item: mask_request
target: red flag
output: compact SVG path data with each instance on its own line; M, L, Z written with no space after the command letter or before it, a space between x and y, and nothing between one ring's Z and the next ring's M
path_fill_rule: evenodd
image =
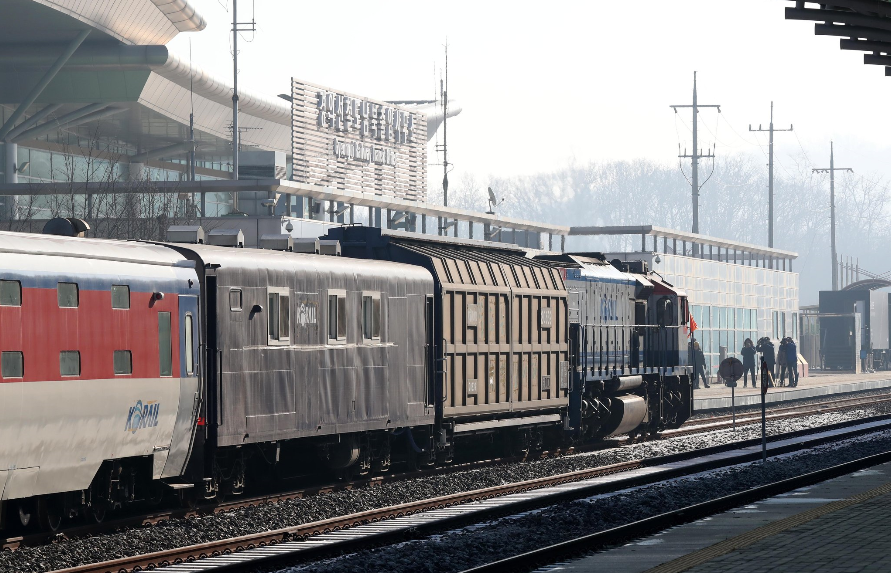
M689 315L690 329L691 333L695 332L698 328L698 326L695 320L692 315L692 314Z

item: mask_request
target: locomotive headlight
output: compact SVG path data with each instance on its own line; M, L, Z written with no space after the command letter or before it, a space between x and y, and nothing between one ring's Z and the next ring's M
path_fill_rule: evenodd
M154 294L154 298L159 301L164 299L165 294L162 292L155 292Z

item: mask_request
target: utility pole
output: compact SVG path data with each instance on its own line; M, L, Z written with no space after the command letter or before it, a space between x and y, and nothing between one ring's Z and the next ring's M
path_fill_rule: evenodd
M836 248L836 222L835 207L834 174L835 171L844 171L853 172L852 168L838 168L834 166L834 153L833 144L831 141L830 162L830 168L815 168L812 172L823 173L829 173L830 177L830 208L831 230L831 246L832 268L832 291L838 290L838 262Z
M692 233L699 234L699 192L700 188L698 175L699 159L704 158L714 158L714 154L712 151L704 155L698 147L698 116L699 108L710 107L716 108L720 114L720 105L716 104L699 104L697 95L696 74L694 70L693 100L692 105L671 105L670 107L677 113L678 108L692 108L692 116L693 150L692 154L679 154L679 158L690 158L692 163L692 180L691 184L692 192L693 216L693 222ZM696 255L698 250L698 245L693 243L694 255Z
M442 182L443 194L443 205L448 207L448 189L449 185L448 178L447 139L448 77L448 44L446 39L445 50L445 82L441 78L440 85L440 96L442 101L443 117L443 142L441 146L436 146L443 151L443 171L444 173ZM449 225L454 223L456 236L457 236L457 221L450 223L442 217L438 217L438 232L440 235L447 234Z
M758 132L769 131L769 208L768 247L774 248L774 189L773 185L774 179L773 173L774 155L774 131L793 131L792 125L787 129L775 129L773 122L773 101L771 101L770 127L766 130L761 128L760 123L758 129L752 129L751 123L749 126L749 132Z

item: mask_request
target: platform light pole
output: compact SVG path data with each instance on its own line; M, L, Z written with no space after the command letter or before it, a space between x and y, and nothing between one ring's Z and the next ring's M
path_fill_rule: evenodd
M834 150L833 143L831 140L830 145L830 168L816 168L812 171L816 173L829 173L830 177L830 219L831 235L830 239L831 245L832 269L832 291L838 291L838 263L836 247L836 223L835 206L834 171L844 171L853 172L852 168L838 168L834 166Z
M787 129L775 129L773 121L773 101L771 101L770 123L768 129L762 129L760 123L757 129L753 129L750 123L749 128L749 132L758 132L769 131L769 199L768 244L770 248L774 248L774 174L774 131L793 131L792 125Z

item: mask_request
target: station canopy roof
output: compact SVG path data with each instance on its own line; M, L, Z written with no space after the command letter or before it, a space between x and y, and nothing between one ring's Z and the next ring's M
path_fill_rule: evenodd
M840 37L840 50L864 51L863 64L885 66L885 76L891 76L891 1L883 0L834 0L830 3L824 3L798 0L793 2L794 6L786 6L785 19L815 21L815 35Z

